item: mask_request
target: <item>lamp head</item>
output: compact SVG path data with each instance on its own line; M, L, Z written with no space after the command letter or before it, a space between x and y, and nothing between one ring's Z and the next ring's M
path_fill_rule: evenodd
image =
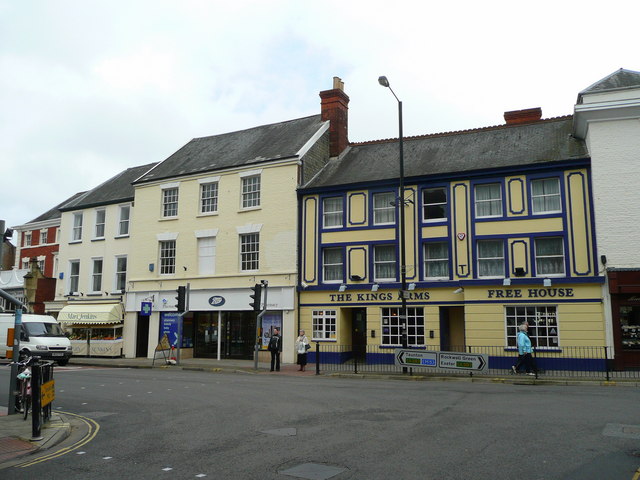
M390 87L390 84L386 76L380 76L378 79L379 84L384 87Z

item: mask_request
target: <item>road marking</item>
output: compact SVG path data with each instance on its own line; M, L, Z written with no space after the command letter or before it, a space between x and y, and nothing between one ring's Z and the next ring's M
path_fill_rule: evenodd
M632 480L636 480L640 479L640 469L639 467L636 471L635 475L632 478Z
M85 445L89 442L94 439L100 429L100 425L92 419L68 412L64 412L60 411L62 414L76 417L87 425L88 431L86 435L72 446L63 448L59 450L43 456L31 461L27 461L16 465L17 468L24 468L65 455L74 451Z

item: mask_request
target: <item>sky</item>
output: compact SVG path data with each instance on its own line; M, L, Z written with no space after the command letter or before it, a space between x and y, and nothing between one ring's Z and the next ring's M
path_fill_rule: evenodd
M639 71L636 0L582 1L432 1L324 0L320 3L300 0L175 0L48 0L0 0L0 215L7 227L23 225L78 192L89 190L127 168L163 160L193 138L220 134L321 113L319 91L332 89L334 75L342 79L349 98L349 139L353 142L398 137L397 101L376 79L385 74L403 106L403 128L406 136L470 129L503 124L503 112L541 106L544 118L572 114L578 92L620 68Z

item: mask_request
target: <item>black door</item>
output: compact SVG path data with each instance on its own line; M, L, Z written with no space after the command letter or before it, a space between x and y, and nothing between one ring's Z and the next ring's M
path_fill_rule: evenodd
M148 353L149 325L149 316L144 316L138 315L137 318L136 348L136 357L147 357Z
M355 358L359 361L364 362L366 359L366 346L367 342L366 335L366 309L362 308L352 309L352 333L353 353Z

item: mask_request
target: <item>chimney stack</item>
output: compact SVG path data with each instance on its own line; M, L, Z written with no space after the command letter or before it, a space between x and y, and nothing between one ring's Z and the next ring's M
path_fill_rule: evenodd
M333 157L337 156L345 150L348 145L348 108L349 98L344 91L344 84L339 77L333 77L333 89L320 92L321 104L321 117L322 121L330 121L329 135L330 141L330 156Z
M505 111L504 116L507 125L516 125L521 124L532 123L536 122L540 120L542 116L542 111L540 107L506 112Z

